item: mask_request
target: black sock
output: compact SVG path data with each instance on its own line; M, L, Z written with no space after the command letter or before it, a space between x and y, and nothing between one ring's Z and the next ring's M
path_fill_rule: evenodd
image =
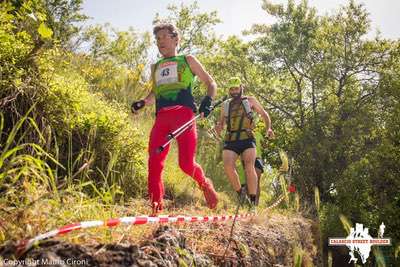
M256 203L256 195L252 194L249 195L249 196L251 204L255 205Z

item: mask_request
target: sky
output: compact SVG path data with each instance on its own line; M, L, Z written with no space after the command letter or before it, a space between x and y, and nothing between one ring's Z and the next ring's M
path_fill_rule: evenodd
M82 12L92 18L85 25L110 23L111 26L119 30L126 30L131 27L140 32L152 31L152 21L158 12L163 18L168 14L167 7L170 4L180 5L181 3L188 4L193 3L193 0L84 0ZM223 21L214 28L216 33L225 37L231 35L241 35L242 31L250 28L255 23L260 23L271 24L275 20L261 8L262 0L197 0L198 4L200 8L200 12L205 12L218 11L218 17ZM356 3L363 3L370 14L372 29L369 36L374 37L378 29L379 29L382 38L400 39L400 31L398 27L400 20L399 12L400 10L400 0L356 0ZM315 7L320 15L332 13L340 7L348 2L347 0L308 0L309 6ZM288 0L272 0L272 3L281 3L286 4ZM297 4L301 0L295 0Z

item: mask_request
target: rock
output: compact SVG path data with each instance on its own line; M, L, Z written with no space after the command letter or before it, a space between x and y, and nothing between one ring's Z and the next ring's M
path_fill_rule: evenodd
M138 263L140 267L158 267L157 264L156 264L149 260L138 260Z
M67 266L83 266L75 264L69 264L64 261L68 259L85 262L84 266L94 266L103 267L107 266L120 267L160 267L193 266L203 267L214 266L293 266L293 248L297 247L303 251L303 262L313 266L318 266L317 247L314 243L311 228L312 222L299 216L285 216L278 214L267 220L258 220L261 222L236 222L232 238L230 234L231 222L225 223L196 224L172 226L162 225L154 231L153 236L140 244L103 244L88 246L73 244L54 240L42 242L39 247L34 247L23 256L20 260L29 259L53 262L52 266L62 267ZM14 246L8 244L0 249L0 258L7 259L12 259L11 251ZM223 255L229 243L229 248L224 259ZM184 229L183 234L179 229Z

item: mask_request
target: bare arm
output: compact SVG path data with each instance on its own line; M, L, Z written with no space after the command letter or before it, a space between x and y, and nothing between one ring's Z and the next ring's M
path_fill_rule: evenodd
M145 105L153 105L155 101L154 84L155 86L154 76L155 66L153 63L151 66L151 74L152 88L153 88L149 93L143 100L145 101Z
M261 104L259 102L255 97L250 97L248 98L253 110L257 112L262 118L265 124L267 131L267 136L272 138L273 136L274 138L274 134L272 130L272 125L270 117L267 111L265 111Z
M223 129L225 124L224 108L222 105L221 110L220 116L215 127L216 132L219 137L221 136L221 133Z
M145 105L153 105L155 101L155 94L152 90L143 100L145 101Z
M200 62L195 57L191 55L186 55L186 59L193 73L197 76L198 76L201 81L204 82L208 90L207 93L208 97L209 95L212 99L214 98L216 94L217 86L214 80L210 75L204 68Z

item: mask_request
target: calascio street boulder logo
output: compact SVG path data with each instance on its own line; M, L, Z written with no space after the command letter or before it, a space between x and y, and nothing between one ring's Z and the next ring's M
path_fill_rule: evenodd
M356 228L351 228L350 233L346 238L329 238L329 246L346 246L350 249L349 253L350 257L349 263L353 261L355 263L357 262L357 258L355 255L355 251L360 256L363 264L365 264L370 254L371 248L373 245L380 246L391 246L391 238L383 238L384 231L385 227L384 222L380 225L378 234L378 238L373 238L369 233L368 228L364 228L362 224L356 223Z

